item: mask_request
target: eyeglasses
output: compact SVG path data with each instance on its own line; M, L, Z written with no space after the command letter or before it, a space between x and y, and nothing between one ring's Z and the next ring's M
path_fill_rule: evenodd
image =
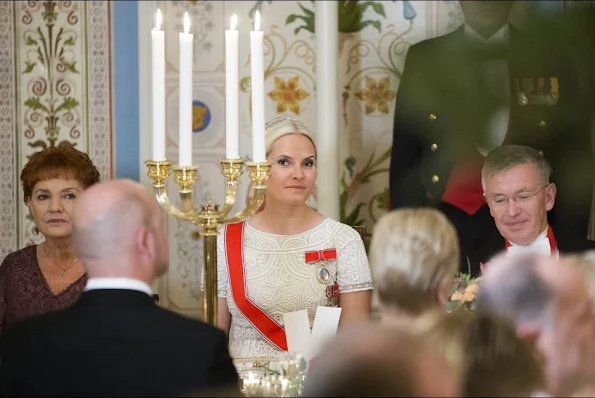
M547 184L534 191L526 192L521 192L511 197L504 195L497 195L490 197L485 197L492 205L502 207L507 205L511 199L517 204L521 205L530 202L537 194L551 184Z

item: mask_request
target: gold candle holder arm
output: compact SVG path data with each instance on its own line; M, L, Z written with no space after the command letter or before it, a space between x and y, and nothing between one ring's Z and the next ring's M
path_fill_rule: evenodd
M252 199L245 209L244 209L232 216L220 221L224 224L233 223L241 221L255 214L264 202L266 187L266 183L270 175L271 164L264 162L248 162L247 165L251 181L254 183L254 193Z
M227 216L235 204L239 185L239 179L243 173L243 168L245 161L241 158L237 159L220 159L221 172L225 179L225 198L223 207L220 211L220 217L223 218Z
M150 160L145 162L148 168L148 177L153 180L152 186L156 199L163 209L169 214L183 221L192 222L194 221L196 215L196 211L187 211L187 207L185 206L186 211L182 211L172 204L167 193L167 189L166 182L171 172L171 161L167 160L161 161L156 161ZM184 203L184 198L182 198L182 202Z
M190 218L187 220L196 222L198 213L194 208L192 198L193 189L192 188L197 179L198 173L198 167L194 166L178 166L173 168L174 172L174 179L179 188L180 199L182 204L183 209L182 211L185 216Z

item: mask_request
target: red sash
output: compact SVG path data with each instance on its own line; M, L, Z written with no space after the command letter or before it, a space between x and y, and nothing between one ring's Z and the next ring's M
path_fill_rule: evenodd
M243 234L244 222L234 223L225 226L225 248L227 267L228 265L230 287L232 292L233 297L238 309L262 336L279 350L288 351L285 330L265 312L255 305L246 295L243 254Z
M547 233L547 237L550 244L551 254L552 255L556 254L557 248L557 242L554 235L553 230L549 224L548 223ZM506 238L505 241L505 250L509 250L508 249L511 245L511 244Z

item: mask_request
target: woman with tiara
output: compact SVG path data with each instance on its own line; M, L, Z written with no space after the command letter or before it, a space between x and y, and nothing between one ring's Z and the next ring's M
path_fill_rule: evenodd
M363 242L359 234L352 227L326 217L307 205L317 179L316 161L318 156L313 134L301 121L290 117L279 117L267 123L265 134L267 161L272 165L262 210L246 221L225 226L218 239L218 326L229 334L230 353L233 358L278 358L280 353L288 350L283 323L283 314L306 309L312 327L317 306L342 307L339 326L369 319L371 310L372 277Z

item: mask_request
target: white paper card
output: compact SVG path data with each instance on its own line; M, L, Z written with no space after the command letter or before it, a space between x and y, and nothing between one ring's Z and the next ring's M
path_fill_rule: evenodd
M311 334L307 310L300 310L294 312L284 313L283 318L288 350L291 354L293 352L303 354L309 350Z
M310 345L307 355L308 360L319 354L321 349L327 344L328 340L332 339L336 334L338 327L341 314L341 308L335 307L330 307L318 306L315 317L311 334Z

